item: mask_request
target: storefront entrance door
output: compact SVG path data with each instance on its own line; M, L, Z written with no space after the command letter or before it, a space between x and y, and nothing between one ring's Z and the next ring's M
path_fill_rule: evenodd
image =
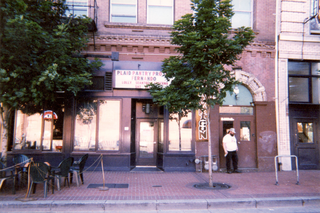
M156 151L157 145L156 147L157 143L158 124L157 119L138 119L137 122L136 143L137 157L136 162L137 160L137 165L154 166L156 165L156 157L157 149Z
M220 167L224 168L226 167L224 153L222 146L222 138L227 132L230 128L235 128L236 132L236 136L238 143L238 158L239 156L238 167L241 168L257 168L257 159L255 129L254 116L233 116L235 115L228 117L225 116L220 118L220 130L221 128L220 135Z
M298 158L299 165L299 169L319 169L319 150L317 129L317 124L316 119L309 118L309 119L306 118L302 119L293 119L294 144L293 145L294 153Z

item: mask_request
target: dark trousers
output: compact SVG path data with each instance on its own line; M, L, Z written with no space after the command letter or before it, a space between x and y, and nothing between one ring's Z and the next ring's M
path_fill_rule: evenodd
M237 170L238 168L238 156L236 151L233 151L229 152L228 150L228 153L226 157L226 163L227 171L232 171L231 168L231 160L233 165L233 170Z

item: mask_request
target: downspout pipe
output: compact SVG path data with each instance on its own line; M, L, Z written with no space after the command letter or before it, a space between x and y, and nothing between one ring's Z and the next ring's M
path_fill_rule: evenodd
M279 120L279 85L278 78L279 66L278 62L279 60L279 41L280 35L279 31L280 21L280 6L281 0L276 0L276 17L275 36L275 40L276 44L275 46L276 50L275 59L275 101L276 121L276 130L277 144L277 148L278 156L280 153L279 147L280 139L280 130L279 125L280 127Z

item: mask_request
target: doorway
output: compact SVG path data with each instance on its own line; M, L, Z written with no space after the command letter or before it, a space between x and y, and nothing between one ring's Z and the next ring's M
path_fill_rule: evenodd
M137 154L136 165L139 166L156 166L157 141L158 135L158 123L157 119L137 119L136 128L137 126L136 133L136 146Z
M220 144L219 148L220 152L220 167L225 169L226 165L226 160L224 156L224 153L222 145L222 139L227 133L230 128L235 128L236 132L235 136L236 136L238 144L238 168L257 168L257 153L255 133L255 127L254 116L239 116L233 115L229 117L224 116L220 118Z
M299 169L319 169L319 146L317 143L318 139L317 138L317 124L316 119L308 118L297 118L292 120L293 140L293 147L294 155L298 156ZM296 164L291 164L294 165Z

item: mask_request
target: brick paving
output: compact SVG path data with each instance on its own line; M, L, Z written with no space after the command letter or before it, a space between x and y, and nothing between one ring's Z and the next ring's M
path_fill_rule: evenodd
M274 172L246 172L238 174L230 174L219 172L213 173L213 182L230 184L232 188L219 190L198 189L192 186L197 183L205 183L209 181L208 173L178 172L127 172L105 171L105 183L129 184L129 188L111 188L107 191L102 191L97 188L87 188L89 184L103 184L103 179L102 172L94 171L86 171L84 174L84 184L77 187L75 181L68 187L62 185L61 191L55 190L53 195L50 189L47 198L43 198L43 184L38 184L36 193L29 196L38 200L56 201L99 200L175 200L198 199L217 199L240 198L297 197L305 196L316 197L320 197L320 170L303 170L299 172L300 185L296 185L297 177L295 171L278 172L279 185L275 185L276 180ZM26 186L22 187L13 195L10 186L10 182L0 191L0 201L12 201L26 197L27 190Z

